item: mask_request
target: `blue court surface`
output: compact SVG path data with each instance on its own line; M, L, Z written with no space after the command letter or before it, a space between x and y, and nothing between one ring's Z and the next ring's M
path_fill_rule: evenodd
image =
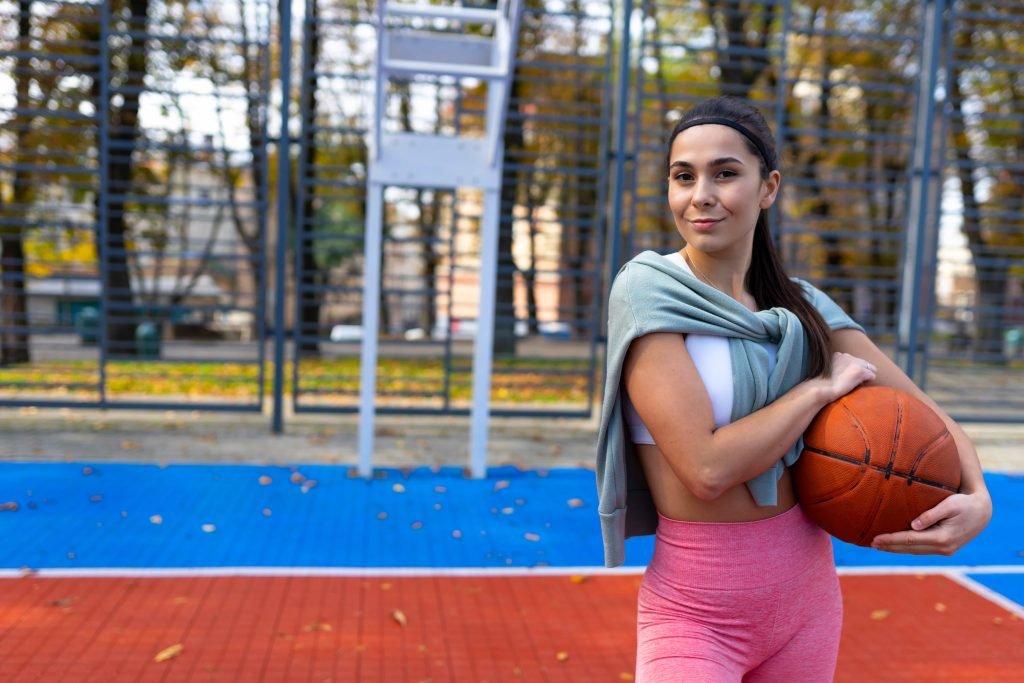
M212 568L470 568L599 567L602 559L594 473L583 469L520 470L512 467L491 468L486 479L468 479L461 468L378 470L370 480L357 477L351 467L318 465L301 467L185 465L166 466L98 463L0 463L0 569L58 570ZM1021 605L1024 601L1024 476L990 473L985 475L994 499L995 515L984 533L953 557L896 555L836 542L836 562L844 569L901 567L958 568L986 586ZM627 541L627 564L641 567L649 560L654 543L651 537Z

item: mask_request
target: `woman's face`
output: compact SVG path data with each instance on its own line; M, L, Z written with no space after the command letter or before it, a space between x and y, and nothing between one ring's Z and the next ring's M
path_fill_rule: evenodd
M706 124L688 128L677 135L672 144L669 159L668 200L677 229L687 243L706 253L741 253L749 249L759 212L773 205L779 187L780 173L772 170L767 181L761 178L758 156L750 151L742 134L724 125Z

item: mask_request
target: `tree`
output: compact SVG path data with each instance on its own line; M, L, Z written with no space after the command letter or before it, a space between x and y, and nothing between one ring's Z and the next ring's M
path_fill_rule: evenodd
M1022 228L1024 224L1024 126L1019 120L1024 108L1024 85L1019 70L997 65L994 55L998 55L998 62L1011 63L1024 55L1024 34L1012 20L1000 21L994 17L1010 8L1001 5L978 2L964 2L962 10L964 15L953 28L952 51L955 61L949 78L950 140L963 203L962 228L974 264L976 296L974 315L977 332L974 342L975 352L998 355L1002 353L1003 311L1008 309L1007 286L1013 269L1024 247ZM971 20L986 15L993 18Z
M11 125L14 131L13 149L15 159L10 206L0 210L0 269L2 275L0 282L0 313L4 319L0 327L0 366L30 362L26 287L25 253L22 230L15 216L25 211L31 201L32 181L25 169L28 165L28 155L25 149L26 135L31 125L29 88L31 70L29 65L32 0L19 0L18 7L17 56L15 60L15 84L17 113ZM4 199L0 192L0 203Z

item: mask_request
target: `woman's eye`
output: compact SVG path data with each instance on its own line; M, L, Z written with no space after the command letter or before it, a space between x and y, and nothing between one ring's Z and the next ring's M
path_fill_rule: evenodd
M734 171L726 169L721 171L719 175L724 178L729 178L737 175L738 174Z
M675 176L675 180L682 182L688 182L692 181L693 177L690 173L680 173Z

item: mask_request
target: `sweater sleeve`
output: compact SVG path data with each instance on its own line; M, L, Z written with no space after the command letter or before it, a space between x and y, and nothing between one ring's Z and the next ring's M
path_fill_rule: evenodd
M864 333L863 327L856 322L837 304L825 293L804 280L797 279L798 283L804 288L808 298L822 316L825 322L831 330L848 329L855 329Z
M619 273L611 287L608 308L609 314L605 382L596 455L596 474L598 494L598 508L603 536L606 566L612 567L620 565L624 560L624 551L627 490L627 438L622 417L619 392L623 362L630 343L637 335L637 325L629 294L629 273L627 264Z

